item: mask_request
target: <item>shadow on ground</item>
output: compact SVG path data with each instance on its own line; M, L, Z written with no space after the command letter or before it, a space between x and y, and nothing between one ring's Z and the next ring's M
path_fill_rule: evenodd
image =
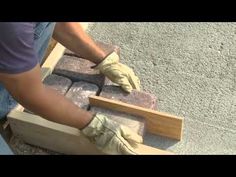
M160 136L151 134L149 133L147 133L144 137L144 144L154 147L161 149L164 149L165 150L179 142L180 141L175 140Z

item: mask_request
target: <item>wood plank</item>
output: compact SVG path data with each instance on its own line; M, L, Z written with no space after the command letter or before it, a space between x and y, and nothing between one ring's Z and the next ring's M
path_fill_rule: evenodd
M99 96L91 96L89 97L90 105L95 106L101 107L117 111L123 112L137 116L140 116L146 119L147 130L151 133L163 136L174 139L181 140L182 136L183 122L183 118L182 118L165 113L160 112L129 104L109 99Z
M104 154L100 151L82 135L78 129L49 121L38 116L23 112L17 111L11 111L8 115L8 120L9 118L11 128L14 134L15 134L24 140L25 142L41 147L65 154L77 154L100 155ZM173 153L155 148L151 147L141 144L140 143L136 149L136 151L140 154L146 155L150 154L157 155L162 155L173 154Z
M174 153L164 150L163 150L149 146L142 144L138 144L137 148L135 148L136 152L141 155L174 155Z
M57 63L63 55L65 50L65 47L59 43L58 42L46 60L42 66L42 68L46 68L50 69L51 73L52 72Z
M56 45L57 43L57 41L52 38L51 38L47 49L45 53L44 57L42 61L42 64L46 61L48 57Z

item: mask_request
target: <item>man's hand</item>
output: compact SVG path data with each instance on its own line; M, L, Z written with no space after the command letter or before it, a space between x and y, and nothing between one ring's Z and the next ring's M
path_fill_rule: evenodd
M130 92L134 89L140 90L140 81L138 77L134 73L132 69L127 66L123 64L119 63L119 56L114 52L105 58L107 54L98 46L95 43L85 32L82 27L79 23L71 22L61 22L56 24L53 36L55 39L67 48L72 51L79 55L83 58L88 60L99 65L94 69L98 69L113 82L121 86L125 91Z
M127 66L123 64L119 63L119 56L114 52L113 52L102 61L99 65L94 68L97 69L106 76L113 82L119 84L125 91L130 92L132 91L132 89L140 90L140 82L139 78L135 75L132 69Z
M130 130L129 128L119 124L109 119L105 116L101 114L96 114L92 121L84 128L81 131L84 135L102 151L107 154L120 155L120 154L129 155L134 155L138 153L132 148L138 143L142 143L142 137L135 133Z

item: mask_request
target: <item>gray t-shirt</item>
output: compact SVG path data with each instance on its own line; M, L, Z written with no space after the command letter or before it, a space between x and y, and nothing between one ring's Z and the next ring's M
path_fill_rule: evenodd
M13 74L24 72L29 70L36 66L38 62L37 54L36 53L34 47L34 37L35 23L25 22L27 23L19 23L1 22L0 25L0 72L8 73Z

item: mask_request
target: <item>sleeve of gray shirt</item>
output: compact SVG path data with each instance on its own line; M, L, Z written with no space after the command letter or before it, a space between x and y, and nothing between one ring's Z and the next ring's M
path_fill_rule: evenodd
M0 25L0 72L12 74L15 74L25 72L30 70L35 67L38 62L38 60L35 53L34 46L34 23L28 23L14 22L10 23L6 22L1 22Z

